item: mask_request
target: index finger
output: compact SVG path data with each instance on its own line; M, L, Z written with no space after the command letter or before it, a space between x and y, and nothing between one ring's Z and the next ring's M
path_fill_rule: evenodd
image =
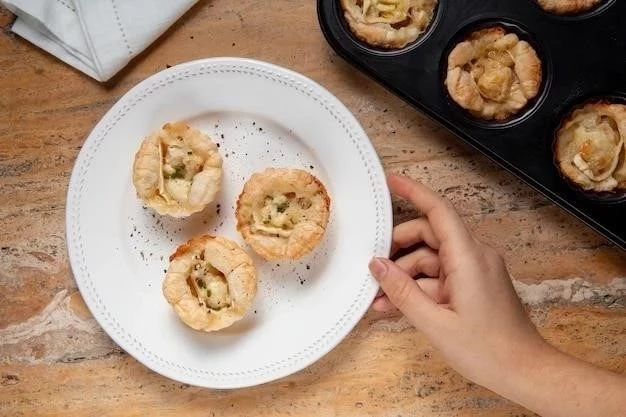
M447 243L456 246L457 244L463 246L471 244L472 240L471 236L464 223L453 207L444 199L427 187L420 183L405 177L391 174L387 178L389 188L392 193L404 199L408 200L420 211L427 217L433 231L442 244Z

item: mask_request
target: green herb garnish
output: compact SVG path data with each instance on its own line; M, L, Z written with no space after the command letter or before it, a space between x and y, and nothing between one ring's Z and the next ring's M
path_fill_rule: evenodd
M277 206L277 210L280 214L281 213L285 212L289 205L289 203L287 202L285 202L280 204Z
M180 178L184 178L186 174L186 167L183 165L179 165L174 168L176 170L170 176L170 178L176 179Z

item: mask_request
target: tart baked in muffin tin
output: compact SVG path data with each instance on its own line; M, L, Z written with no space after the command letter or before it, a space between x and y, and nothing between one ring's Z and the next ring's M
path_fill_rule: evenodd
M605 0L536 0L540 7L549 12L559 15L579 14L590 10L607 1Z
M438 0L340 0L345 19L354 35L368 45L385 49L397 49L402 48L418 39L426 30L433 19Z
M455 46L448 56L447 63L447 74L445 82L448 92L454 101L475 116L487 120L504 120L520 111L538 94L542 79L542 64L534 48L526 40L520 40L516 33L511 33L501 26L493 26L474 31L466 39Z
M622 194L626 192L626 164L624 143L626 139L626 105L607 101L597 101L588 103L568 114L555 134L555 160L562 175L573 184L581 189L588 192Z

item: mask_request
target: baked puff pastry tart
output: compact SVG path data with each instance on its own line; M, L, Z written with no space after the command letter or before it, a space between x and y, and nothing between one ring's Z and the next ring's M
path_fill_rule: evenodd
M163 295L184 323L194 329L208 332L226 328L242 318L250 307L257 291L257 279L256 270L251 259L236 243L224 238L206 235L194 238L179 247L170 258L170 265L163 284Z
M600 4L604 0L537 0L538 4L546 11L556 14L575 14L584 12L593 8Z
M474 32L464 41L458 44L448 56L447 76L445 82L449 93L454 101L477 117L488 120L503 120L520 111L532 99L537 96L542 82L542 67L541 62L534 48L527 42L519 39L515 33L508 33L503 27L491 27Z
M401 48L414 41L424 32L432 20L438 0L341 0L344 16L351 30L356 37L370 45L388 49L396 49Z
M159 131L146 138L135 156L133 168L133 182L138 196L149 206L156 210L159 214L177 217L185 217L200 211L213 200L220 189L222 172L222 159L218 152L216 144L205 134L182 123L167 123Z
M603 102L596 102L587 104L571 113L565 120L556 134L555 147L555 159L562 174L570 181L586 191L601 192L622 193L626 191L626 176L625 147L624 142L626 138L626 105Z
M237 229L254 251L267 260L298 259L313 250L320 241L326 229L329 217L330 199L324 186L318 179L306 171L297 169L271 168L262 172L253 174L246 183L238 199L236 212Z

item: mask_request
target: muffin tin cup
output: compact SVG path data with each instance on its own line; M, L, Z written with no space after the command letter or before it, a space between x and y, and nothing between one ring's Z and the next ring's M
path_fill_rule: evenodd
M331 47L344 59L515 175L626 250L626 224L623 220L626 200L622 195L600 195L579 190L563 177L555 164L553 152L554 136L564 117L582 102L592 98L626 97L626 79L624 58L626 54L626 28L621 17L626 15L626 2L609 1L590 11L577 15L555 15L545 11L534 1L504 2L496 0L456 0L453 5L449 0L442 0L428 29L413 43L402 49L388 52L367 46L353 35L346 23L338 0L318 0L318 15L321 28ZM537 97L518 113L503 121L488 121L477 118L452 100L444 83L447 70L447 57L452 48L469 33L482 27L495 25L503 26L529 42L537 52L543 66L543 84Z
M554 131L552 132L553 150L554 158L553 160L555 168L559 173L563 181L567 183L569 187L581 197L602 204L622 204L626 203L626 191L617 192L613 193L609 192L604 192L586 191L582 189L562 174L559 169L555 151L558 131L562 128L565 120L569 116L576 110L583 108L587 104L602 102L623 104L626 105L626 95L612 93L604 94L600 93L598 94L591 94L586 97L582 97L577 100L570 103L567 109L559 115Z
M587 19L595 16L604 12L614 4L618 0L606 0L601 2L597 5L587 10L578 13L574 13L558 14L545 10L540 6L536 0L527 0L535 5L538 10L543 13L557 20L568 21L574 21Z
M369 54L381 56L392 56L407 53L416 48L426 41L431 33L436 30L437 25L441 19L441 13L443 9L442 4L443 2L445 5L446 0L439 1L434 11L432 19L425 31L414 41L409 43L402 48L396 49L388 49L370 45L359 39L351 30L349 25L343 17L344 12L343 11L339 0L335 2L336 11L337 15L341 17L341 22L343 29L350 39L353 45Z
M480 30L495 27L502 27L509 33L514 33L522 40L526 41L534 48L542 63L542 81L538 94L516 113L503 120L487 120L473 115L466 109L455 102L446 87L446 95L449 105L458 113L458 117L463 118L469 123L485 129L495 129L512 127L528 118L538 109L545 98L553 76L552 62L549 54L541 43L536 39L518 22L507 19L483 16L478 18L473 18L464 23L462 27L449 42L441 56L440 66L441 70L441 82L445 85L448 68L448 56L457 45L465 40L473 33Z

